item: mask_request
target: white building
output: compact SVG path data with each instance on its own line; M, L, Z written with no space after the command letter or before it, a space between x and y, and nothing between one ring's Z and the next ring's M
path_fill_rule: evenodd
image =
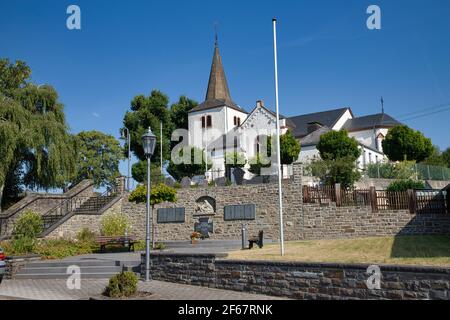
M214 178L225 175L225 153L235 151L241 152L247 159L251 159L257 155L261 144L260 137L276 134L276 114L265 106L262 100L257 100L256 105L250 113L233 101L229 90L218 46L216 41L205 101L190 111L188 118L189 126L189 145L202 149L207 151L208 160L212 160L213 168L207 175ZM381 162L386 159L381 144L389 129L401 123L384 113L360 117L355 117L350 107L290 117L279 116L282 134L289 130L298 138L302 146L298 160L305 163L320 157L316 146L322 134L332 130L347 130L350 136L355 138L359 142L362 152L358 162L362 169L368 164Z

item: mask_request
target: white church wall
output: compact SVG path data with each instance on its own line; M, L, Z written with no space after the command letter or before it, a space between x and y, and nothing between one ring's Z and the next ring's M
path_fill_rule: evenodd
M301 149L301 151L299 155L298 162L305 163L309 163L313 160L316 159L320 159L320 154L316 147L317 146L305 146L307 147L302 146Z
M380 133L384 136L386 136L388 132L388 129L382 129L377 129L376 128L375 133L373 129L358 131L353 132L349 132L349 136L354 138L363 144L371 148L380 151L382 154L382 148L381 143L377 140L379 139L375 139ZM381 147L381 149L377 148Z
M191 145L200 148L204 148L206 144L211 142L217 139L225 133L226 123L225 125L226 114L225 107L213 109L202 111L194 112L189 114L188 118L189 132L189 145ZM210 128L202 128L202 117L211 115L212 127Z

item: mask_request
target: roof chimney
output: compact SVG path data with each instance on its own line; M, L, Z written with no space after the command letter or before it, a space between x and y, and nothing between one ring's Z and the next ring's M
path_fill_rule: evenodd
M311 122L307 124L307 133L309 134L318 130L324 126L321 123L317 122Z

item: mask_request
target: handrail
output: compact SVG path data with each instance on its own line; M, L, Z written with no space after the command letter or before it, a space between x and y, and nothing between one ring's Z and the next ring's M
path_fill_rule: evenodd
M11 213L6 214L4 213L0 214L0 218L8 219L20 212L22 211L29 206L34 203L34 202L44 198L53 196L56 197L60 197L67 200L72 198L78 195L82 192L86 190L87 188L91 187L93 183L92 182L83 188L73 195L69 197L65 196L65 194L56 194L48 196L46 194L46 196L34 193L30 194L29 196L34 198L28 203L27 203L23 206L16 209ZM21 200L22 201L24 201L28 196ZM9 209L5 211L6 213ZM83 181L79 183L81 184ZM49 211L52 210L51 208ZM48 211L44 214L45 215Z
M78 200L79 197L77 197L79 193L77 195L73 196L62 203L56 207L53 208L46 212L42 217L44 221L44 229L51 227L51 225L61 218L69 214L75 210L79 208L90 199L95 198L99 198L108 196L116 194L116 189L111 190L107 190L97 197L93 196L85 196L86 200L81 202L78 206L76 202L74 206L72 200ZM54 212L58 212L59 209L59 212L65 212L62 214L54 214Z

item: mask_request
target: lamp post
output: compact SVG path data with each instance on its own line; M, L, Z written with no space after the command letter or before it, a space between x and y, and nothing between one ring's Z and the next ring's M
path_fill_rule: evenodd
M131 157L130 143L131 145L130 138L130 133L128 128L126 127L124 127L121 139L125 140L126 138L127 142L128 150L127 160L128 158L127 177L127 191L130 191L131 187L130 178L131 180L131 169L130 165Z
M150 197L150 191L151 185L150 181L151 161L151 157L154 153L156 142L156 136L152 132L150 126L147 133L142 136L142 144L145 155L147 159L147 190L146 213L146 267L145 280L147 283L150 279L150 238L151 240L150 234L152 218L151 216Z

